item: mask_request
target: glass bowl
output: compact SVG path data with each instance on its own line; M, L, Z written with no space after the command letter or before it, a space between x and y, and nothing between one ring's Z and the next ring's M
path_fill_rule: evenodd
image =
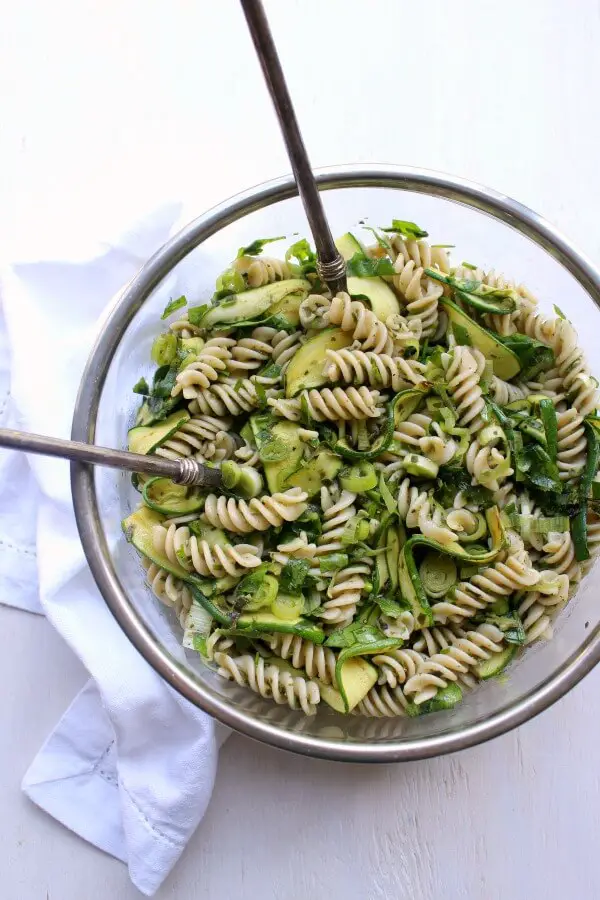
M121 534L120 522L139 502L127 473L72 464L72 485L76 517L86 557L103 597L126 634L154 669L186 698L232 728L274 746L314 756L343 761L386 762L419 759L465 748L500 734L534 716L562 696L599 662L600 652L599 570L592 570L565 611L558 618L553 641L534 644L502 680L483 684L454 710L417 718L371 719L337 714L324 705L313 719L276 705L218 677L196 654L181 648L181 629L173 613L159 604L146 586L139 557ZM359 223L386 225L393 217L417 222L428 230L432 243L454 244L453 259L493 268L526 285L539 297L541 310L552 313L554 303L573 321L593 369L600 317L600 275L549 223L515 201L469 182L425 170L388 167L342 167L317 173L327 213L334 235L359 227ZM258 186L223 203L186 226L146 264L109 310L84 372L73 420L73 438L122 448L139 399L130 389L139 376L150 374L150 345L161 326L160 315L168 300L185 293L191 303L205 302L212 295L215 279L242 246L257 237L311 235L291 176Z

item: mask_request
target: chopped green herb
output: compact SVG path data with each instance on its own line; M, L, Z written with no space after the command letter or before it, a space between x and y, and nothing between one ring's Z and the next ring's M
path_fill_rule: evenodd
M347 263L346 268L348 275L360 278L384 276L390 276L395 274L394 266L390 259L386 257L374 259L368 256L362 251L357 251Z
M147 396L150 392L148 384L145 378L141 377L132 388L133 392L140 395Z
M239 249L237 255L237 259L246 256L256 256L261 254L265 246L270 243L282 240L285 236L274 237L254 240L252 243Z
M178 298L169 302L166 306L161 317L162 321L169 317L172 313L181 308L187 305L187 301L186 297L182 295Z
M395 219L393 219L390 227L381 228L382 231L394 233L398 234L405 239L414 240L420 239L428 237L428 232L422 229L413 222Z

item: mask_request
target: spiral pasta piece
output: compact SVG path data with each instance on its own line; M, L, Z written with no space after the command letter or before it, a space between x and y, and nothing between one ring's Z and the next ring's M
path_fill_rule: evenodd
M557 462L560 480L568 481L578 476L584 467L587 453L587 442L585 434L583 418L573 406L557 414Z
M192 595L187 585L182 581L164 569L144 557L143 564L147 567L146 577L147 583L158 600L165 606L173 609L183 629L187 614L192 604Z
M304 330L312 329L311 328L320 330L328 326L329 322L330 299L320 294L310 294L300 303L299 312L300 322Z
M247 500L210 494L206 497L203 518L215 527L220 527L235 533L249 533L253 531L264 531L271 527L280 527L284 521L291 522L298 518L307 508L307 494L299 488L292 488L286 491Z
M192 400L196 397L198 393L206 389L224 373L228 370L231 358L231 352L236 343L233 339L225 337L216 337L207 341L197 356L193 357L177 374L175 384L171 393L174 398L182 392L185 399Z
M413 355L418 353L419 343L423 335L423 323L421 319L415 316L408 318L399 314L393 314L386 319L385 323L393 343L393 356L403 356L409 352Z
M372 564L371 559L363 559L339 570L332 578L327 590L327 598L323 603L323 607L320 617L328 624L342 627L351 623L356 613L357 606L367 583Z
M260 460L258 450L247 443L246 443L235 450L234 456L241 463L251 467L256 467Z
M228 363L228 369L231 374L241 377L261 367L271 357L273 350L272 344L259 338L261 329L255 329L249 337L242 338L235 343L231 350L231 357Z
M338 350L326 349L326 361L323 371L328 380L333 382L342 381L349 383L367 384L379 388L390 388L396 392L424 382L424 365L415 360L407 360L402 357L393 357L387 354L366 352L355 346Z
M577 341L577 335L572 325L565 319L559 319L557 323L553 345L556 357L556 367L563 381L564 389L571 404L583 418L595 411L599 401L599 395L597 382L589 373L584 354Z
M466 427L473 433L477 432L483 425L481 414L485 406L479 381L485 367L485 358L479 350L463 346L456 346L450 355L444 355L442 359L448 384L449 391L456 405L459 418L460 425Z
M511 476L514 470L506 467L506 456L493 444L482 445L476 437L470 444L465 459L465 464L468 472L472 475L475 482L483 485L493 491L497 491L501 488L499 482Z
M455 278L468 281L477 280L492 288L502 290L508 289L513 291L517 301L517 309L512 313L507 315L493 314L486 314L483 318L485 325L503 336L510 335L517 330L516 320L528 313L534 311L537 305L537 298L523 285L518 285L512 280L492 269L486 273L480 268L473 269L461 266L455 269L453 273Z
M551 595L537 591L532 591L525 593L517 610L522 621L526 636L524 644L529 644L540 639L550 640L553 635L552 623L554 619L567 602L569 593L569 577L565 574L560 574L557 579L559 585L557 591Z
M371 350L376 353L390 353L393 348L393 342L384 323L379 320L374 313L370 310L359 300L352 300L346 292L340 292L332 299L328 314L330 324L339 326L343 332L351 332L354 340L360 342L360 346L363 351Z
M492 624L482 624L475 630L466 632L465 636L458 638L443 651L426 658L419 664L417 673L408 679L404 687L404 694L410 696L418 706L433 697L437 691L446 687L449 682L456 682L459 676L467 673L468 669L475 666L503 648L504 638L502 631Z
M356 497L354 493L344 490L337 497L331 489L325 487L321 488L321 504L323 512L322 532L317 541L316 556L339 552L343 547L341 540L345 526L350 519L356 514L356 508L354 504Z
M575 559L575 551L572 538L569 531L563 532L550 532L546 537L546 541L543 546L544 555L539 564L560 574L566 574L571 584L578 582L582 575L580 563Z
M442 286L424 274L424 268L438 267L442 271L448 271L448 260L446 252L441 248L433 248L425 241L405 241L401 238L395 238L392 242L392 253L397 252L394 262L395 275L391 278L395 289L407 300L406 313L412 319L419 319L422 337L429 338L435 333L438 322L438 301L443 292Z
M214 630L208 637L206 641L206 659L212 661L217 653L225 653L235 646L233 638L224 635L218 630Z
M493 375L490 383L489 390L490 395L494 401L500 405L504 405L524 398L531 392L526 385L519 383L510 383L502 379L495 375Z
M226 432L231 426L231 419L221 417L201 416L191 418L180 427L174 434L155 450L155 455L170 459L192 456L201 459L207 458L206 452L208 445L214 444L218 435Z
M452 628L438 625L431 628L425 628L419 633L419 637L413 644L413 649L430 657L441 652L447 652L452 643L466 636L466 632L456 626ZM477 678L467 670L457 673L457 681L469 689L473 689L477 684Z
M152 534L153 545L157 551L168 558L170 562L180 565L189 571L195 571L204 577L222 578L226 575L240 577L250 569L257 567L261 562L260 553L254 545L248 544L227 545L223 546L216 544L212 546L205 540L201 540L186 527L172 523L168 526L159 523L153 527Z
M386 685L374 686L357 705L353 711L354 714L373 718L392 717L398 717L406 715L406 710L409 704L401 686L391 688Z
M336 655L331 649L304 639L297 635L283 634L272 634L269 640L269 648L284 660L289 660L292 666L297 669L303 669L311 679L316 679L324 685L335 684Z
M227 378L220 382L216 383L209 389L197 392L194 399L189 406L190 412L194 415L237 416L245 412L249 412L260 405L261 399L257 392L255 384L249 379L241 379Z
M432 606L434 621L444 623L448 621L459 622L466 617L470 617L502 597L506 597L516 591L531 589L540 581L540 574L531 565L526 554L513 552L505 561L498 561L474 575L470 580L459 582L453 590L453 594Z
M371 657L371 662L379 669L378 680L379 685L385 684L390 688L395 688L399 685L403 685L406 681L416 674L418 667L423 662L423 655L415 650L408 648L399 648Z
M442 521L442 512L426 491L419 490L417 486L411 485L410 478L405 478L400 485L397 501L399 516L405 522L407 527L411 529L419 529L423 535L444 545L448 545L458 540L458 535L452 529L445 527Z
M316 681L311 681L281 669L276 664L269 664L261 657L256 658L250 654L234 657L227 653L217 652L214 658L219 667L218 672L222 677L233 680L241 686L246 686L263 697L272 700L278 704L287 704L293 709L301 708L305 715L310 716L316 714L316 708L320 701L320 691Z
M582 562L581 566L582 570L582 574L586 574L594 563L595 559L600 551L600 517L590 511L587 515L587 541L590 558Z
M309 416L316 421L361 419L376 418L382 414L383 408L377 405L380 397L379 391L373 391L363 386L357 388L349 386L344 388L338 387L332 389L326 388L320 390L314 389L303 391L299 397L291 399L268 398L268 403L275 413L292 421L299 421L302 416L302 406L304 405Z
M271 257L264 257L242 256L235 259L231 266L234 271L243 276L244 280L249 288L256 288L270 283L287 279L291 277L289 266L282 260Z
M183 339L188 339L192 337L197 337L202 332L199 326L192 325L189 320L187 311L182 313L178 319L170 323L169 330L177 336Z

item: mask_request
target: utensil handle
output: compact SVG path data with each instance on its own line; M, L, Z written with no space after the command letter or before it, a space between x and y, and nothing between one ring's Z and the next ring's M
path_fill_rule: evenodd
M116 450L84 443L33 434L7 429L0 429L0 447L10 448L18 451L68 459L74 461L123 469L138 473L169 478L178 484L203 486L216 489L221 483L221 474L219 469L202 466L195 460L190 458L173 460Z
M261 0L240 0L277 116L301 199L308 219L317 250L319 275L328 285L333 293L347 290L345 262L336 248L310 164L279 58Z

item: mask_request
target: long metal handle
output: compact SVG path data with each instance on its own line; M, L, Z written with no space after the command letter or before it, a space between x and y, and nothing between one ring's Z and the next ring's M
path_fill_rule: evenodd
M279 58L261 0L240 0L278 119L302 202L308 219L317 250L319 275L334 293L347 290L345 262L337 250L325 214L321 199L312 171Z
M75 461L123 469L142 474L165 477L179 484L203 486L209 488L218 488L221 483L221 472L217 469L203 466L193 459L170 460L159 457L133 453L73 441L54 438L7 429L0 429L0 447L10 448L18 451L63 458Z

